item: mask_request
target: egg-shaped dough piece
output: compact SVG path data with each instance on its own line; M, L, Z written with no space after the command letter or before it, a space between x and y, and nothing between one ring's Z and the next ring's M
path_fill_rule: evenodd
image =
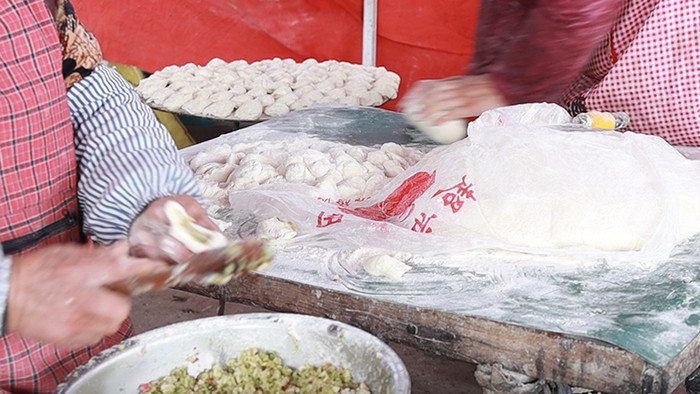
M210 103L207 97L196 97L182 104L182 109L187 112L193 115L202 115L205 109Z
M263 108L262 104L257 99L252 99L242 104L234 113L234 117L241 120L246 120L250 121L259 119L262 114Z
M276 102L264 108L264 114L265 114L271 117L284 116L291 111L287 105L280 102Z
M217 118L226 118L230 116L234 109L234 103L229 100L224 100L210 103L203 111L204 116L209 116Z
M179 92L176 92L171 95L163 102L162 107L168 111L179 111L185 103L192 99L192 94L183 94Z

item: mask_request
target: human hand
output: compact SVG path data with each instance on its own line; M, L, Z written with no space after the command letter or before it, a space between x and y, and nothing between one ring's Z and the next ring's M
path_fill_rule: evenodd
M486 110L504 106L508 104L488 74L480 75L457 76L438 80L429 80L417 82L406 95L399 106L405 112L412 112L414 116L433 125L438 125L451 120L477 117Z
M171 197L158 199L152 202L136 219L132 224L128 236L131 252L135 256L139 256L164 259L174 263L183 262L195 252L200 251L206 248L225 245L228 239L210 218L204 209L195 198L185 195L178 195Z
M108 290L104 285L112 281L150 273L163 268L164 262L147 259L129 257L128 252L129 247L126 241L120 241L110 246L98 246L71 244L49 246L14 258L6 315L6 332L19 334L26 338L55 344L60 347L72 348L97 343L103 336L115 333L131 311L131 300L129 295Z

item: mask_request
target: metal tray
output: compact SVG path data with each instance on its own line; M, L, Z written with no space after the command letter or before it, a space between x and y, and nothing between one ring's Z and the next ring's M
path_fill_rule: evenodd
M173 368L186 365L190 374L196 374L235 357L244 350L254 348L276 352L282 359L284 364L293 368L300 368L307 364L320 365L328 363L351 370L354 380L368 385L372 393L410 394L410 379L404 363L390 347L373 335L352 326L333 320L305 315L276 313L252 313L246 314L219 316L173 324L138 335L102 352L70 374L67 380L57 387L57 393L136 393L139 385L169 374Z

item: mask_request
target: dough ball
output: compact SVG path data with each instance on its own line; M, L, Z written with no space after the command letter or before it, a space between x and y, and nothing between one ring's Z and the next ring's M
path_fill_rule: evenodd
M344 87L345 87L346 95L351 96L355 96L360 97L366 95L368 91L372 87L371 83L363 81L358 81L350 81L346 83Z
M256 234L259 239L270 241L288 240L294 238L297 234L297 227L293 222L273 217L274 218L267 219L259 223L256 228Z
M287 181L291 183L309 183L315 179L306 166L302 163L292 163L285 168L284 176Z
M320 91L316 90L310 90L304 94L304 99L305 99L312 103L318 103L322 100L323 100L325 96Z
M265 107L269 106L275 103L275 99L272 95L266 94L261 96L257 97L257 99L261 104L264 108Z
M388 177L385 177L383 173L375 173L371 175L366 179L365 188L362 197L367 197L373 195L380 190L386 185Z
M189 86L189 81L188 81L183 78L179 78L170 81L167 86L170 90L176 91L184 87Z
M276 102L264 108L264 114L265 114L271 117L276 117L285 115L290 112L289 107L285 104L280 102Z
M292 93L292 88L287 85L281 85L276 89L272 92L272 96L277 99L288 94Z
M308 165L309 170L314 177L318 179L322 178L324 176L330 172L334 167L327 158L325 158L316 161Z
M184 94L177 92L168 97L163 103L162 107L169 111L179 111L185 103L192 99L192 94Z
M388 71L378 76L377 75L376 82L379 83L385 83L398 87L400 83L401 78L398 74L393 72Z
M161 78L155 78L152 76L145 79L141 80L136 88L137 92L141 95L142 98L148 98L160 89L164 87L167 82L168 81Z
M240 84L237 84L230 86L229 91L231 91L234 97L235 96L239 96L244 95L247 91L247 90L244 85Z
M346 200L353 200L361 197L363 192L365 188L365 180L361 177L354 177L343 180L337 184L338 195L341 199Z
M293 103L299 100L299 96L295 93L292 92L285 95L278 97L276 102L279 103L289 106Z
M326 93L326 97L327 97L334 101L339 102L341 99L346 97L346 92L344 88L342 87L338 87Z
M233 97L234 93L228 90L221 90L216 92L215 92L209 97L210 101L214 102L218 101L229 100Z
M405 113L407 119L415 128L435 142L442 144L450 144L467 137L467 125L466 121L459 119L448 121L438 125L434 125L426 121L418 119L413 114Z
M251 96L247 95L238 95L240 96L235 96L230 99L234 104L235 108L239 108L250 101L255 99Z
M360 177L367 173L367 169L359 162L352 160L354 161L348 161L343 163L341 167L341 172L344 178L349 179L347 178Z
M308 93L308 92L315 91L316 89L313 85L307 84L309 85L304 85L294 89L294 93L298 95L300 97L302 97Z
M182 109L187 112L193 115L202 115L205 109L210 103L209 99L205 97L198 97L188 101L182 105Z
M360 105L367 106L376 106L381 105L384 101L382 95L375 91L367 91L364 95L359 97Z
M214 71L203 67L199 67L195 69L194 74L196 76L208 79L213 79L215 75Z
M262 104L257 100L253 99L248 101L244 103L235 111L234 115L237 119L250 121L259 119L262 114L263 108Z
M378 167L383 168L383 163L388 160L389 160L389 158L387 154L381 150L374 150L376 151L371 151L367 153L367 155L366 160L374 165Z
M168 97L174 93L174 91L173 91L168 88L163 87L158 90L154 92L151 96L147 98L147 102L157 105L162 105Z
M267 95L268 94L267 90L266 90L262 88L253 88L253 89L247 92L246 94L255 98L256 98Z
M205 116L209 116L217 118L225 118L231 115L234 109L234 103L228 100L224 100L211 103L202 111Z
M335 101L339 103L340 104L342 104L352 106L359 106L360 104L360 100L358 97L350 96L341 97L341 98Z
M395 280L400 279L411 267L389 255L380 255L367 258L363 263L363 267L368 274L375 276L380 276Z
M317 89L324 94L336 88L344 86L344 80L337 77L330 77L322 81L316 85Z
M193 97L194 97L197 92L197 89L194 87L190 85L188 85L181 88L176 92L179 94L188 94Z
M390 160L385 161L381 164L384 169L385 175L388 177L392 177L392 178L400 174L404 171L404 168L399 163L395 161L390 159Z
M387 83L378 83L373 86L372 90L382 95L382 97L389 99L393 99L397 97L398 90L393 84Z
M341 70L339 69L335 69L337 70L333 70L328 73L328 79L331 79L341 81L344 85L344 83L347 79L347 74Z
M216 57L214 58L213 58L207 63L205 67L208 68L212 69L216 69L222 66L226 66L228 63L222 59Z
M297 110L301 109L306 108L314 104L312 101L307 98L303 96L296 101L290 104L289 107L292 110Z

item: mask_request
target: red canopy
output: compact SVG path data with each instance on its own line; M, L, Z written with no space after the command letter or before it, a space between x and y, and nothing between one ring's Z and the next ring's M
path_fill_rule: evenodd
M250 62L277 57L301 60L315 58L320 61L331 59L356 63L362 63L362 30L363 0L180 0L176 2L161 0L127 0L116 2L97 2L85 0L73 0L78 16L100 41L106 60L136 66L151 72L169 65L182 65L186 63L205 64L214 57L229 61L244 59ZM479 0L448 0L438 1L406 0L379 0L378 4L376 64L401 75L400 96L416 80L441 78L462 73L471 58ZM398 100L391 100L383 108L394 109Z

